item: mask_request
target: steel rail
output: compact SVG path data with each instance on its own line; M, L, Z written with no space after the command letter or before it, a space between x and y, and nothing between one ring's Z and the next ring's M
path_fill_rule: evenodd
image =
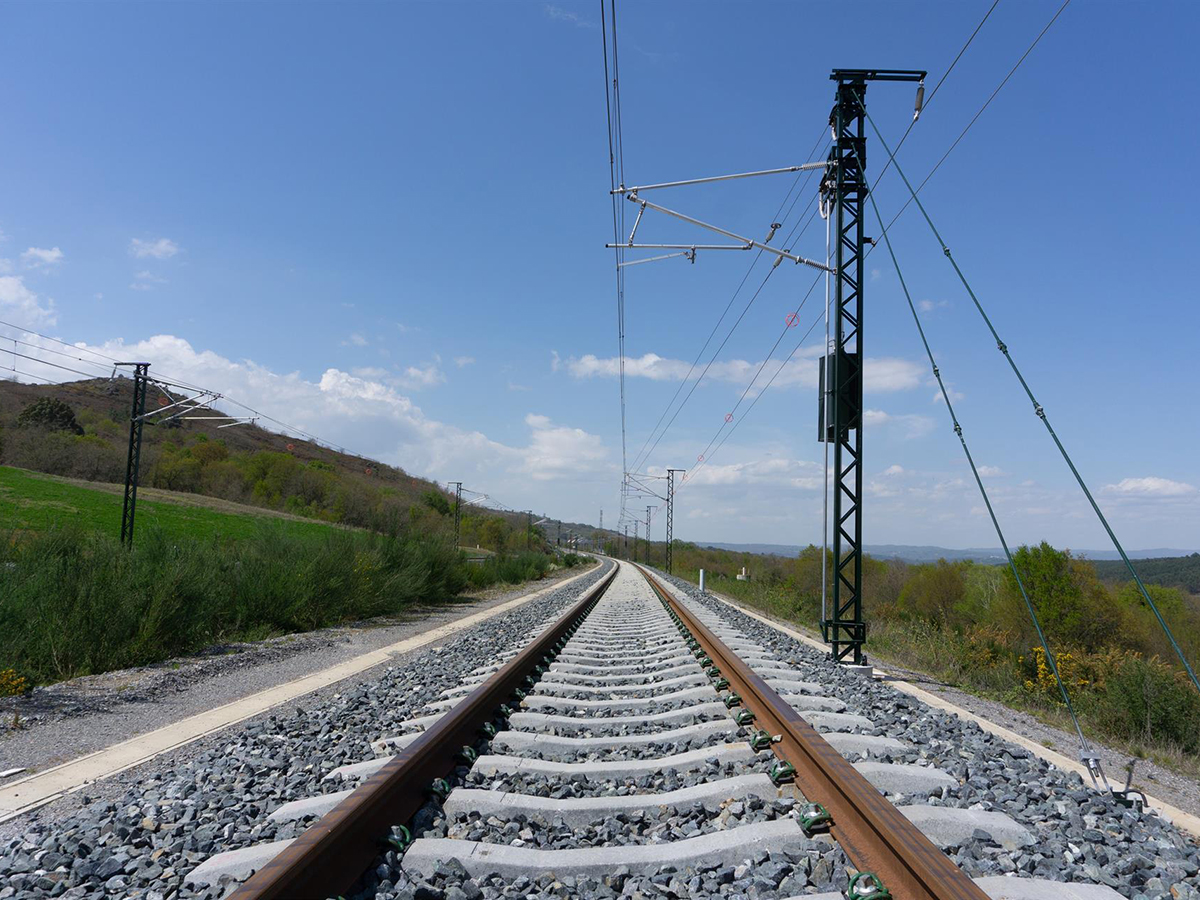
M914 825L758 675L642 567L637 567L670 611L674 612L728 681L730 691L738 695L742 706L755 715L755 726L779 738L771 744L776 755L796 767L795 783L808 801L822 804L832 816L830 832L857 870L874 873L894 897L906 900L987 900L987 895Z
M478 730L498 716L498 710L576 627L612 582L618 570L617 564L539 637L433 725L330 812L318 820L230 896L239 900L323 900L346 892L385 849L391 827L407 823L426 803L431 783L454 770L456 753L478 742Z

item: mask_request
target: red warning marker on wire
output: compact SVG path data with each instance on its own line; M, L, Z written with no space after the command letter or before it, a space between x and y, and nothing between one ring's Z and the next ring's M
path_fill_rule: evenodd
M732 422L733 418L733 414L731 412L726 414L725 418L725 422L728 423Z
M158 406L162 407L166 406L168 402L165 397L159 397L158 400Z
M293 443L287 443L286 448L289 452L294 451L295 447Z
M699 455L698 454L697 461L699 462L703 462L704 458L703 454Z
M787 327L795 327L798 323L798 316L796 312L791 312L786 316L785 321Z

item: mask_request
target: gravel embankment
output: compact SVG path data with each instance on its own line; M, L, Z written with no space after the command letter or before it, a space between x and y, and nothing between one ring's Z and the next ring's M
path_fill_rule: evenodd
M684 580L658 575L803 672L805 678L829 685L829 694L845 701L848 709L872 719L875 733L905 741L912 748L900 762L918 762L939 768L959 778L961 785L924 800L930 804L1002 811L1035 833L1037 843L1026 850L974 859L975 848L964 848L954 858L974 875L1016 873L1060 880L1106 884L1132 900L1200 900L1200 845L1159 816L1134 812L1119 805L1110 795L1093 790L1077 775L1062 772L1022 748L985 732L973 723L934 709L886 685L839 669L812 648L700 591Z
M320 779L333 768L373 757L370 744L447 690L460 684L467 673L519 642L532 627L546 624L601 576L608 564L578 581L480 625L399 665L370 671L355 683L343 683L181 751L109 780L83 795L75 795L72 809L34 812L0 834L0 897L129 898L148 900L197 896L182 884L186 873L214 853L293 835L297 825L266 822L266 815L288 801L344 787ZM220 897L225 888L216 886L197 895Z

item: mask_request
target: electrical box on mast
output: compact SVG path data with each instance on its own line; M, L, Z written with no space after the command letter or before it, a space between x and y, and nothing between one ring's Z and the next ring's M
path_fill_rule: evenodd
M838 353L836 370L832 354L820 358L818 377L818 442L837 443L838 437L835 422L842 422L843 431L858 429L861 419L861 383L862 373L859 352L842 350ZM841 391L834 390L834 371L841 373L844 378Z

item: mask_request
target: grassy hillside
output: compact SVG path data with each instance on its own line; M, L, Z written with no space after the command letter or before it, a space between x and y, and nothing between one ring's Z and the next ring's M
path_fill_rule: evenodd
M202 496L291 515L313 521L340 524L397 536L407 531L446 534L451 526L445 514L453 498L433 483L396 468L250 425L219 429L215 422L178 420L144 427L140 486ZM132 383L127 379L95 379L50 386L4 382L0 388L0 464L91 482L122 484L125 478ZM462 544L515 553L527 545L525 515L470 508L463 516ZM51 521L54 498L46 498L41 520L30 510L30 528ZM170 403L175 398L153 388L150 407ZM533 538L550 536L543 526Z
M48 531L68 523L81 530L112 535L119 535L123 501L121 485L85 486L63 479L0 465L0 534L16 531ZM209 501L215 508L207 504L205 499L150 489L139 493L136 522L139 532L155 529L172 538L252 538L262 528L264 518L274 520L285 534L297 537L322 538L331 531L331 526L290 516L286 517L227 502Z

